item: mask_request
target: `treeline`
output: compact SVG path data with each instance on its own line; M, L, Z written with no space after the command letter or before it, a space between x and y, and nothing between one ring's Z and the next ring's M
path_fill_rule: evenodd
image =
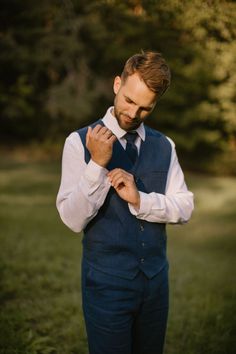
M223 154L232 160L236 150L236 39L236 5L235 1L213 0L204 1L200 0L129 0L125 1L111 0L50 0L33 1L29 0L1 0L0 23L0 138L2 143L21 142L50 139L54 141L66 136L69 132L102 116L113 100L112 83L115 74L120 74L124 61L131 55L137 52L150 49L162 52L172 70L172 85L158 105L149 121L150 125L164 132L176 142L180 156L188 167L201 170L208 168L210 162Z

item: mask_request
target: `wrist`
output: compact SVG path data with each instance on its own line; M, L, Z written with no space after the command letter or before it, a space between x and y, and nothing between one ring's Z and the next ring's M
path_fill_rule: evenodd
M94 159L92 156L91 159L93 162L101 167L106 168L107 164L107 163L103 161L98 159Z
M137 210L141 209L140 208L140 196L139 192L138 192L134 202L133 203L129 203Z

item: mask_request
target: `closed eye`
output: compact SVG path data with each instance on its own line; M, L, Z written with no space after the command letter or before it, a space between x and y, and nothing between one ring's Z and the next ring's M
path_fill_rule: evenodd
M134 103L130 98L126 97L125 98L126 102L129 103Z
M139 106L139 110L149 112L151 111L153 107L145 107L141 106L140 108ZM129 98L130 97L124 96L127 103L134 104L136 105L136 103Z

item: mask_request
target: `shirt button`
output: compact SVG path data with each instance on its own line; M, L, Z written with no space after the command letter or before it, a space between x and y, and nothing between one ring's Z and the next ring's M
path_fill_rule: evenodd
M144 258L141 258L140 261L142 263L144 263Z

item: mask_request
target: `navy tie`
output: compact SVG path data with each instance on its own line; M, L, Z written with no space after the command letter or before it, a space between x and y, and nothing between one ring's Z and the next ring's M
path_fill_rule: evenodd
M138 135L137 132L129 132L123 137L125 138L127 142L126 147L126 151L133 164L134 164L137 158L138 154L137 148L135 144L135 141Z

